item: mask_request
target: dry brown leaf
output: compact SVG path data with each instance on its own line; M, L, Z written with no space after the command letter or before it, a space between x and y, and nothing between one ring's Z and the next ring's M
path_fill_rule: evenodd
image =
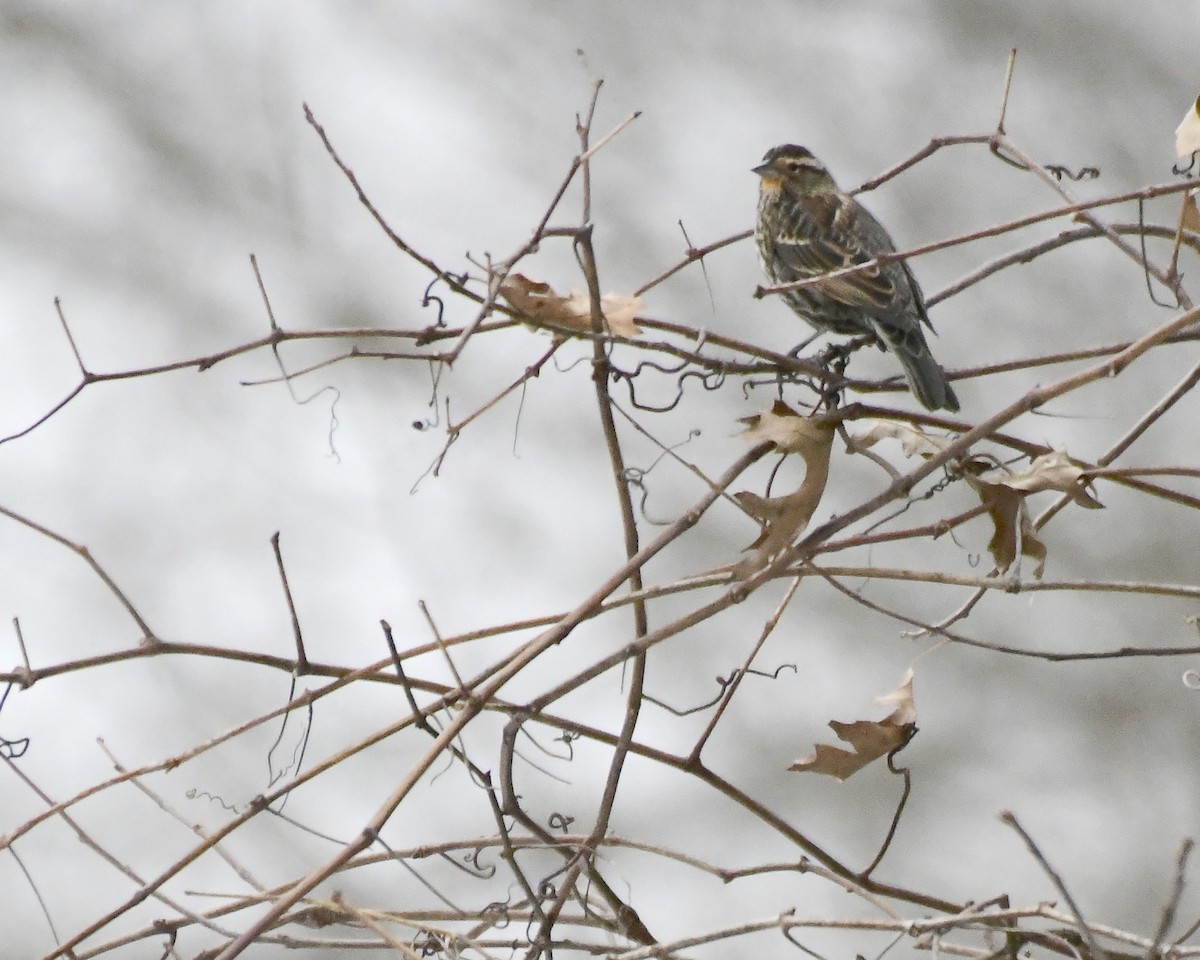
M1028 513L1023 492L1004 483L992 481L979 473L982 461L974 460L964 464L964 475L971 487L976 491L993 522L994 532L988 546L998 572L1005 573L1016 558L1019 543L1021 554L1033 558L1036 562L1034 576L1040 579L1044 570L1047 551L1043 542L1039 540Z
M1006 476L986 476L981 479L991 483L998 483L1023 492L1036 492L1044 490L1055 490L1068 494L1075 503L1089 509L1102 509L1104 505L1085 488L1090 481L1085 478L1085 470L1070 458L1064 450L1056 450L1033 459L1027 471Z
M1189 191L1184 194L1182 201L1183 205L1181 223L1183 228L1195 233L1200 233L1200 212L1197 208L1194 191Z
M915 425L899 421L877 420L872 422L868 430L853 436L854 447L863 449L870 448L883 439L896 439L901 442L903 452L906 457L920 456L927 459L939 454L955 440L955 438L928 434Z
M558 295L549 284L532 280L520 273L515 273L508 276L501 287L501 294L513 308L533 323L547 323L584 332L591 332L591 303L588 294L574 290L566 297ZM610 332L620 335L634 337L642 332L633 321L643 305L639 297L607 293L601 299L602 314Z
M763 528L754 542L745 549L759 551L765 558L769 558L788 546L807 525L819 502L822 490L806 489L803 485L794 493L783 497L765 498L748 491L737 492L734 496L747 512L762 524Z
M828 479L829 464L835 429L834 419L803 417L778 400L772 410L744 420L751 425L741 436L746 439L757 442L769 441L783 452L800 454L806 462L805 480L794 493L785 496L768 498L746 491L735 494L735 499L763 525L760 535L747 549L753 553L735 567L735 575L744 578L761 569L775 556L790 545L807 525L820 502Z
M772 442L780 452L799 454L807 460L809 456L823 448L827 456L832 442L834 424L830 419L819 417L805 417L780 400L776 400L771 409L739 421L749 426L740 436L751 442Z
M916 731L916 713L913 695L913 672L910 668L897 690L875 699L876 703L897 705L892 713L882 720L845 722L830 720L829 725L840 739L853 747L853 751L824 744L816 744L813 754L792 764L789 771L824 773L843 781L874 760L888 755L907 744Z

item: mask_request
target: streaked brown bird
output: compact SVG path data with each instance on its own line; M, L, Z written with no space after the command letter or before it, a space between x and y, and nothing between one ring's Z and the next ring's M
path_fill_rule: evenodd
M897 251L890 234L858 201L841 190L824 165L803 146L783 145L770 149L754 170L761 178L755 237L763 269L771 284L779 285L816 277ZM914 395L928 409L959 410L959 402L944 373L931 354L920 325L932 328L918 282L905 262L893 261L828 281L780 294L793 311L817 330L844 335L870 335L898 357Z

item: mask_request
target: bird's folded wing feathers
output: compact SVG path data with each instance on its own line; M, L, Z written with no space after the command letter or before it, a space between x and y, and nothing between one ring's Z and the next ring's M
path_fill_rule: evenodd
M780 234L773 242L776 258L795 274L794 280L806 279L867 262L874 258L861 251L833 243L828 240L797 235ZM896 292L891 281L880 266L876 266L843 276L824 280L818 285L821 293L848 306L878 309L886 309L892 302Z

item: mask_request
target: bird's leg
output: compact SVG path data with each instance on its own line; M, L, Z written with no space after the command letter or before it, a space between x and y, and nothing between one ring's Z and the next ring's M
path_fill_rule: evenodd
M787 356L793 359L798 359L803 350L804 350L817 339L823 335L823 331L817 331L794 347L788 351Z
M844 371L853 353L862 347L876 342L876 337L872 335L865 335L852 338L848 340L829 344L815 359L822 366L844 376Z
M876 342L876 338L871 334L829 344L815 359L820 365L836 376L826 382L827 386L822 392L824 405L830 409L837 408L841 390L828 387L829 382L844 381L846 368L853 353L862 347Z

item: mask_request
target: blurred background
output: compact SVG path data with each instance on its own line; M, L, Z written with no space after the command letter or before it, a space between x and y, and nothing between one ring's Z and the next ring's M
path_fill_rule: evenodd
M425 327L437 312L420 304L430 276L394 248L361 206L302 115L306 102L381 213L406 242L450 271L508 256L528 238L570 165L593 78L603 78L594 134L642 112L593 162L593 216L602 289L629 293L701 245L752 226L758 158L781 141L808 145L850 189L942 136L989 133L996 124L1010 48L1018 48L1006 130L1038 162L1102 171L1070 189L1085 199L1172 180L1174 127L1200 89L1195 54L1200 12L1191 0L1016 2L549 2L38 3L0 4L0 246L0 435L21 433L73 391L81 376L53 303L58 297L86 370L109 374L204 356L265 335L270 328L248 256L256 254L278 324L289 329ZM546 337L520 329L476 339L436 387L425 363L357 360L282 385L265 349L214 366L91 385L36 430L0 445L0 506L87 548L162 639L292 655L290 624L269 541L277 530L311 659L358 667L386 656L377 621L388 618L404 647L430 640L421 599L444 635L571 608L622 562L621 533L582 346L463 431L434 477L447 426L484 404L547 349ZM1014 810L1065 879L1088 918L1151 935L1168 892L1178 845L1200 825L1200 721L1178 657L1058 664L949 646L920 661L915 688L921 733L904 754L916 786L894 846L876 878L951 899L1058 900L1053 887L997 813ZM744 688L705 758L846 862L865 866L882 840L900 788L886 772L869 770L844 785L785 773L835 719L882 716L870 698L893 688L925 644L817 582L803 586L757 666L797 668ZM158 657L53 677L5 702L0 736L33 738L19 769L55 802L113 774L97 737L128 767L162 760L287 701L285 675L208 660ZM1171 317L1149 300L1140 268L1109 245L1093 241L1002 273L933 308L937 356L949 370L1133 338ZM133 646L139 630L82 558L29 527L0 517L0 620L19 620L35 668ZM184 823L215 824L266 788L273 726L154 780L182 824L127 786L77 807L80 826L147 880L196 842ZM864 198L904 250L1058 205L1054 193L976 146L946 149ZM1188 511L1102 484L1105 512L1065 511L1047 530L1048 578L1197 582L1196 518ZM1176 599L1047 593L990 597L961 628L974 637L1030 649L1087 650L1194 643L1193 604ZM64 940L137 889L55 820L20 839L0 861L0 940L13 958L53 949L26 870ZM857 915L862 905L814 878L757 878L727 885L641 855L613 858L610 877L663 940L794 909L803 916ZM613 813L615 834L685 848L725 869L800 856L696 783L635 762ZM760 276L752 243L738 242L649 293L645 314L787 350L808 334L782 303L751 298ZM1073 394L1015 425L1021 437L1096 459L1197 361L1188 345L1151 355L1126 375ZM741 661L781 596L782 584L654 652L647 690L678 708L703 704ZM387 742L294 797L288 813L345 841L357 832L426 744ZM642 422L715 475L744 450L736 422L772 399L731 384L711 394L691 386L677 410ZM392 847L494 831L482 797L456 767L417 791L393 825ZM309 764L402 717L408 707L390 688L327 702L314 719ZM722 506L649 570L660 581L734 561L756 532L739 512ZM267 886L304 874L338 849L281 823L260 823L238 852ZM528 795L587 826L609 754L583 746L562 787L526 769ZM992 258L1063 229L1060 223L918 258L912 266L930 295ZM981 520L957 537L857 559L983 573L989 527ZM505 693L516 701L629 636L627 619L587 627ZM1160 420L1119 465L1197 465L1194 400ZM1075 368L1044 368L957 385L968 422ZM374 907L429 902L429 893L396 865L337 886ZM863 594L925 620L947 616L968 594L869 582ZM816 520L828 519L883 488L877 468L842 457ZM703 493L694 477L663 465L647 476L646 517L670 520ZM199 910L247 889L223 863L203 859L171 895ZM10 831L47 807L9 768L0 773L0 831ZM583 285L568 244L559 240L521 267L562 292ZM647 710L639 737L685 753L704 721ZM578 696L578 715L610 730L621 722L618 676ZM345 346L307 342L281 351L289 370L338 354ZM807 946L869 955L887 940L811 937ZM971 506L970 492L958 489L909 515L929 519ZM889 356L859 354L854 369L870 377L894 372ZM491 662L504 645L461 650L464 674ZM1177 199L1147 204L1146 220L1175 226ZM630 436L631 464L651 468L658 450ZM552 223L578 223L581 197L572 189ZM776 935L758 935L753 948L771 956L795 950ZM468 322L473 305L446 295L446 323ZM476 762L491 765L495 724L478 735ZM150 904L110 936L170 911ZM429 865L427 879L452 890L457 874ZM0 663L20 663L15 634L8 630ZM450 682L442 662L429 659L421 675ZM1104 216L1133 223L1139 211L1129 204Z

